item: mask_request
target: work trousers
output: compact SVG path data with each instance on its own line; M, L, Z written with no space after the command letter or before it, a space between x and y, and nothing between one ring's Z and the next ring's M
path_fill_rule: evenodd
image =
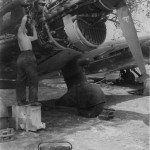
M37 93L38 95L38 79L37 66L36 59L34 53L30 50L26 50L28 51L22 51L17 60L17 77L16 92L17 100L18 104L24 104L26 101L26 89L27 83L29 86L29 102L36 102L38 98Z

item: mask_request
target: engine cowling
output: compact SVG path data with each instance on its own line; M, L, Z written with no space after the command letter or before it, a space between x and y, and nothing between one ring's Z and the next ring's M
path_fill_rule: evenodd
M55 46L61 49L71 48L75 49L79 51L89 51L97 47L105 41L106 35L106 27L105 23L107 14L110 12L110 9L108 10L101 5L101 3L97 0L91 0L87 1L79 0L60 0L52 3L47 6L46 11L44 8L44 11L40 13L42 14L38 16L38 26L37 26L39 41L42 47L53 47Z
M86 21L82 19L74 20L72 16L68 15L63 18L64 26L64 28L65 32L68 37L68 39L75 47L84 51L88 51L96 47L104 42L106 35L106 27L105 23L101 22L96 22L98 23L92 24L92 25L87 22Z

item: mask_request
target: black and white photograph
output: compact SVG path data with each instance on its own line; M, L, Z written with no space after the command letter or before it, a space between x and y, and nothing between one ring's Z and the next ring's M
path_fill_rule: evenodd
M0 150L150 150L150 0L0 0Z

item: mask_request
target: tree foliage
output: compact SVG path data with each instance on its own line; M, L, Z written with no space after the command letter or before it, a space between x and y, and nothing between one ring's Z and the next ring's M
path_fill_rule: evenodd
M137 9L137 8L142 5L145 10L142 11L145 11L146 9L146 16L149 17L150 17L150 0L127 0L127 4L129 9L130 9L131 13L138 10Z
M141 8L141 11L143 11L147 17L148 18L150 18L150 0L126 0L127 5L132 15L134 12L137 12L139 7ZM109 17L108 20L114 22L114 23L117 28L119 24L117 16L115 11L113 12L112 13ZM138 24L138 21L136 20L134 20L135 24Z

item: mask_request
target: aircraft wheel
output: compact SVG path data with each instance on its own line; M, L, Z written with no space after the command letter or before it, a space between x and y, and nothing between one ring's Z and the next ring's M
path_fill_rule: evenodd
M78 110L78 115L85 117L86 117L90 118L95 117L102 113L104 107L105 101L105 96L103 92L99 86L100 85L95 84L91 84L87 82L76 85L73 86L73 87L68 90L68 92L59 99L57 100L56 105L57 106L74 107Z

